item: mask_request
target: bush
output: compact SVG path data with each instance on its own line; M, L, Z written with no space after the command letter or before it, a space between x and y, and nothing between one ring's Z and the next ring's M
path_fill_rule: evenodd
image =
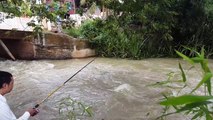
M202 1L204 0L168 0L148 1L134 0L136 1L123 0L124 4L117 1L111 0L107 0L100 3L113 10L112 14L105 20L97 19L93 21L88 21L83 24L80 29L80 34L79 36L90 40L94 48L96 48L98 53L100 56L113 57L127 58L138 59L150 57L177 57L174 50L178 50L184 52L185 50L184 46L192 48L196 50L204 46L207 52L210 56L213 51L212 47L213 43L213 34L212 36L213 28L213 2L210 0Z

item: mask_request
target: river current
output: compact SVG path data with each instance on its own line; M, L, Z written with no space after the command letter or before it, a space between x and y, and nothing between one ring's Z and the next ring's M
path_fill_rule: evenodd
M155 59L133 60L118 59L98 58L89 65L68 82L67 84L54 94L39 107L40 113L36 116L31 118L30 120L60 120L58 105L63 98L70 97L92 107L94 113L93 117L87 119L96 120L153 120L160 115L164 108L158 104L159 100L162 98L162 92L169 92L169 90L158 86L149 86L152 84L166 80L168 78L167 74L171 72L179 72L178 62L182 63L184 69L188 69L191 67L187 63L179 59ZM8 71L12 73L15 79L15 83L13 91L5 96L6 97L11 108L13 110L17 117L23 114L25 110L33 106L38 102L45 98L50 92L59 86L85 65L94 58L89 58L85 59L55 60L39 60L29 61L19 60L15 61L5 60L0 61L0 70ZM199 70L194 70L186 72L190 79L189 83L194 87L200 79L200 74ZM167 118L169 120L189 120L185 115L173 115ZM213 61L210 59L210 67L213 68Z

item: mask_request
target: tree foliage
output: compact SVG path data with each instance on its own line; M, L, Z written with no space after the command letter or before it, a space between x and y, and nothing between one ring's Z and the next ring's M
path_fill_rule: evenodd
M42 37L42 33L43 31L42 27L43 27L42 21L44 20L49 21L56 22L57 18L57 16L64 16L67 10L62 7L59 9L50 10L49 8L54 8L58 6L60 0L54 0L50 5L44 4L40 4L36 3L36 0L1 0L0 3L0 13L1 11L0 22L1 22L8 18L19 17L30 17L32 20L28 23L28 26L30 26L34 28L33 30L36 36L39 35L39 37Z
M83 28L80 33L86 38L91 40L100 52L100 55L106 56L138 58L137 59L144 57L175 56L174 48L185 53L185 51L182 46L187 46L196 49L200 49L203 45L209 54L213 51L212 47L213 43L213 34L212 36L213 28L213 0L86 0L84 6L88 7L95 2L101 9L103 5L110 10L110 16L106 20L100 21L98 20L91 24L94 26L86 27L81 27ZM8 17L27 15L25 16L37 16L39 21L45 18L52 21L55 21L57 15L64 15L66 11L60 9L50 12L45 4L37 4L30 2L23 2L23 0L0 0L0 11L8 13ZM54 0L53 4L49 5L52 7L61 0ZM129 48L128 45L134 45ZM35 25L33 22L31 25Z
M212 45L213 38L211 34L213 26L212 24L213 18L213 4L212 0L149 0L151 1L143 0L88 0L88 2L96 2L100 6L104 5L104 6L113 11L111 14L100 28L104 32L103 28L112 24L116 27L115 31L107 35L108 37L110 36L115 37L115 33L122 34L124 37L119 44L124 44L126 39L129 40L129 43L135 39L140 42L140 48L137 52L140 57L166 56L171 56L176 55L173 49L177 49L181 51L185 51L182 46L188 46L197 49L205 46L207 53L213 52ZM102 43L111 44L103 41L112 41L105 37L103 38L99 35L98 35L91 39L98 38L96 43ZM99 50L103 49L106 45L102 44ZM103 56L110 56L112 55L106 54ZM106 51L107 47L102 52Z

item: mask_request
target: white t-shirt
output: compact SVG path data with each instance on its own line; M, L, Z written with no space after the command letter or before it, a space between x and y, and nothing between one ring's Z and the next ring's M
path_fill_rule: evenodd
M25 112L22 116L17 119L13 112L11 110L7 103L6 98L0 94L0 120L28 120L30 116L30 113L29 112Z

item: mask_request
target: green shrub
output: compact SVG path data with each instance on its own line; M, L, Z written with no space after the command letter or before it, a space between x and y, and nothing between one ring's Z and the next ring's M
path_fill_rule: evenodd
M150 57L178 57L175 53L174 49L185 52L184 46L199 50L203 46L205 47L207 54L212 55L213 37L212 33L213 31L213 2L210 0L193 0L166 0L150 1L134 0L136 1L123 0L125 4L112 0L108 0L99 2L98 4L103 4L108 8L112 10L111 15L105 20L97 19L93 21L88 21L84 23L80 28L80 32L78 36L89 39L93 46L97 51L98 55L102 56L138 59Z
M79 28L72 27L62 30L67 34L73 37L77 38L81 35L80 30Z
M61 115L61 119L63 120L67 119L65 120L74 120L85 119L91 117L92 117L93 114L92 111L91 107L87 106L80 102L72 99L73 98L67 97L69 98L65 98L60 101L59 110L59 114Z

